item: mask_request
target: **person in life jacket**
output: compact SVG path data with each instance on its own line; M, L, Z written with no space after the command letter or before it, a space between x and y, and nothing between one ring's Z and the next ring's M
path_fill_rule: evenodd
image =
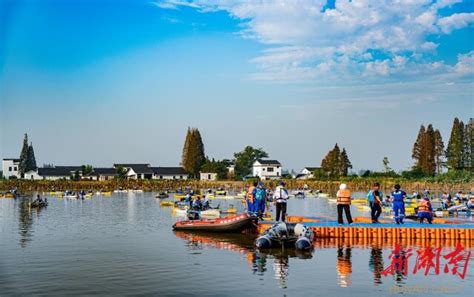
M279 186L277 186L273 195L273 200L275 203L276 213L276 217L275 221L279 221L281 216L282 223L283 222L285 222L286 215L287 209L287 200L289 197L287 189L285 187L285 183L282 181Z
M423 223L424 219L427 219L428 223L431 224L432 224L433 216L432 214L433 210L432 206L429 200L430 199L426 197L422 199L421 199L418 205L418 216L420 219L420 223Z
M341 184L337 193L337 207L338 221L339 225L343 225L343 219L342 214L344 210L349 226L350 224L351 226L353 222L350 211L351 198L351 194L350 190L347 189L347 185L345 184Z
M255 198L257 182L254 182L253 185L252 185L248 188L246 196L247 204L247 211L249 214L253 214L256 213L256 207Z
M256 211L260 219L263 219L263 215L265 211L266 199L266 189L264 188L264 184L263 182L259 182L256 189L255 193L255 197Z
M394 190L391 194L394 216L395 222L398 224L403 224L403 220L405 216L405 211L404 200L406 196L405 192L401 190L401 186L397 184L394 187L395 192Z

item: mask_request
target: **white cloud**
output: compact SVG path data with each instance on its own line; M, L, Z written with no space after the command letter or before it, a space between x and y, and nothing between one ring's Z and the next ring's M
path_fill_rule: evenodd
M376 78L385 78L404 75L432 75L426 71L454 70L442 62L427 62L426 55L437 50L438 44L427 39L431 35L448 34L454 30L469 26L474 20L474 13L455 13L444 17L440 16L439 10L463 1L459 0L395 0L391 1L371 0L336 0L335 9L326 9L327 0L264 0L260 1L242 0L192 0L186 1L170 0L159 2L177 6L187 6L194 7L203 12L210 11L225 11L235 18L241 20L243 27L240 33L244 38L252 38L271 47L262 51L261 55L252 60L260 69L259 73L252 74L251 78L261 80L326 80L334 78L361 76Z
M438 20L438 24L443 32L446 33L450 33L454 30L463 28L468 26L474 23L474 13L458 13L450 16L441 18Z

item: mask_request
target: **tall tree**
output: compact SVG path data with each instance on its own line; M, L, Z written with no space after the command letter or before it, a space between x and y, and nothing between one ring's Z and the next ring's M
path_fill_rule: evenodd
M24 136L23 145L20 155L20 156L19 168L18 169L21 176L23 177L24 174L27 170L28 149L29 147L28 140L28 136L25 132Z
M463 159L464 147L464 123L457 118L455 118L452 126L451 133L446 152L447 162L448 168L456 170L463 169L464 165Z
M321 166L327 176L332 177L337 177L340 175L341 163L340 161L341 153L340 149L337 143L336 144L333 149L328 152L328 153L323 159L321 163Z
M34 151L32 143L30 143L30 144L28 147L27 156L26 167L25 172L32 170L36 170L37 168L36 160Z
M205 160L204 144L203 144L201 135L198 129L194 128L188 128L188 130L183 149L182 160L181 164L186 171L192 176L197 177L199 173L200 167L204 164Z
M339 170L339 174L343 176L347 176L348 174L349 169L352 169L352 165L349 159L346 151L344 147L339 158L340 159Z
M426 129L425 129L424 125L421 125L418 134L417 138L413 146L412 153L412 157L415 161L414 168L419 168L421 167L422 151L422 144Z
M434 137L435 153L436 171L439 175L442 171L443 166L444 168L444 159L443 159L445 154L444 149L444 143L440 132L437 128L434 132Z
M464 132L464 155L463 153L464 168L470 170L470 171L474 171L474 118L470 118L469 122L465 125Z
M252 172L252 168L253 164L257 159L266 158L268 157L268 154L261 148L256 149L251 146L247 146L240 152L234 153L235 163L235 173L238 178L242 178L248 175Z
M422 162L420 167L423 172L428 175L434 175L436 171L435 150L435 132L433 126L429 124L423 137L422 144Z
M384 172L387 173L392 171L392 168L390 168L390 162L388 158L389 157L384 157L382 161L383 162Z

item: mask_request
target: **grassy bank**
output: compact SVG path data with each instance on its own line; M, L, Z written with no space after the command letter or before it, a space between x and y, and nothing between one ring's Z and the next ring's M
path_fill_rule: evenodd
M4 192L16 187L22 192L45 191L84 190L98 190L111 191L120 188L128 189L137 188L146 191L158 191L189 186L195 189L199 189L223 187L228 189L239 190L243 188L250 182L236 181L200 181L194 180L182 181L172 180L168 181L160 180L121 180L117 179L108 181L69 181L65 180L53 181L5 180L0 180L0 191ZM375 181L380 182L384 191L392 188L397 183L401 184L403 188L410 191L415 190L421 191L426 188L435 191L469 191L474 190L474 181L438 181L420 180L416 181L399 178L385 178L381 179L371 178L347 178L340 181L296 180L286 180L288 188L292 189L301 188L306 184L310 189L320 189L327 192L331 192L335 191L341 182L346 182L351 190L356 191L367 191ZM278 181L267 181L266 186L272 188L278 184Z

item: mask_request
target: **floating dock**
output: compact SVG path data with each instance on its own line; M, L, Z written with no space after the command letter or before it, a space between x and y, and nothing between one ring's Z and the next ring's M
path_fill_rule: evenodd
M415 222L407 220L405 224L399 225L392 223L383 223L377 224L367 223L367 218L354 218L354 224L350 226L346 224L341 226L333 220L325 218L317 218L295 217L290 216L287 221L292 223L301 222L313 230L316 238L343 238L389 240L393 242L401 240L408 241L424 240L469 241L474 240L474 222L454 222L444 221L438 224L434 223L432 224ZM275 222L266 221L259 224L259 232L263 233L267 229L271 227Z

